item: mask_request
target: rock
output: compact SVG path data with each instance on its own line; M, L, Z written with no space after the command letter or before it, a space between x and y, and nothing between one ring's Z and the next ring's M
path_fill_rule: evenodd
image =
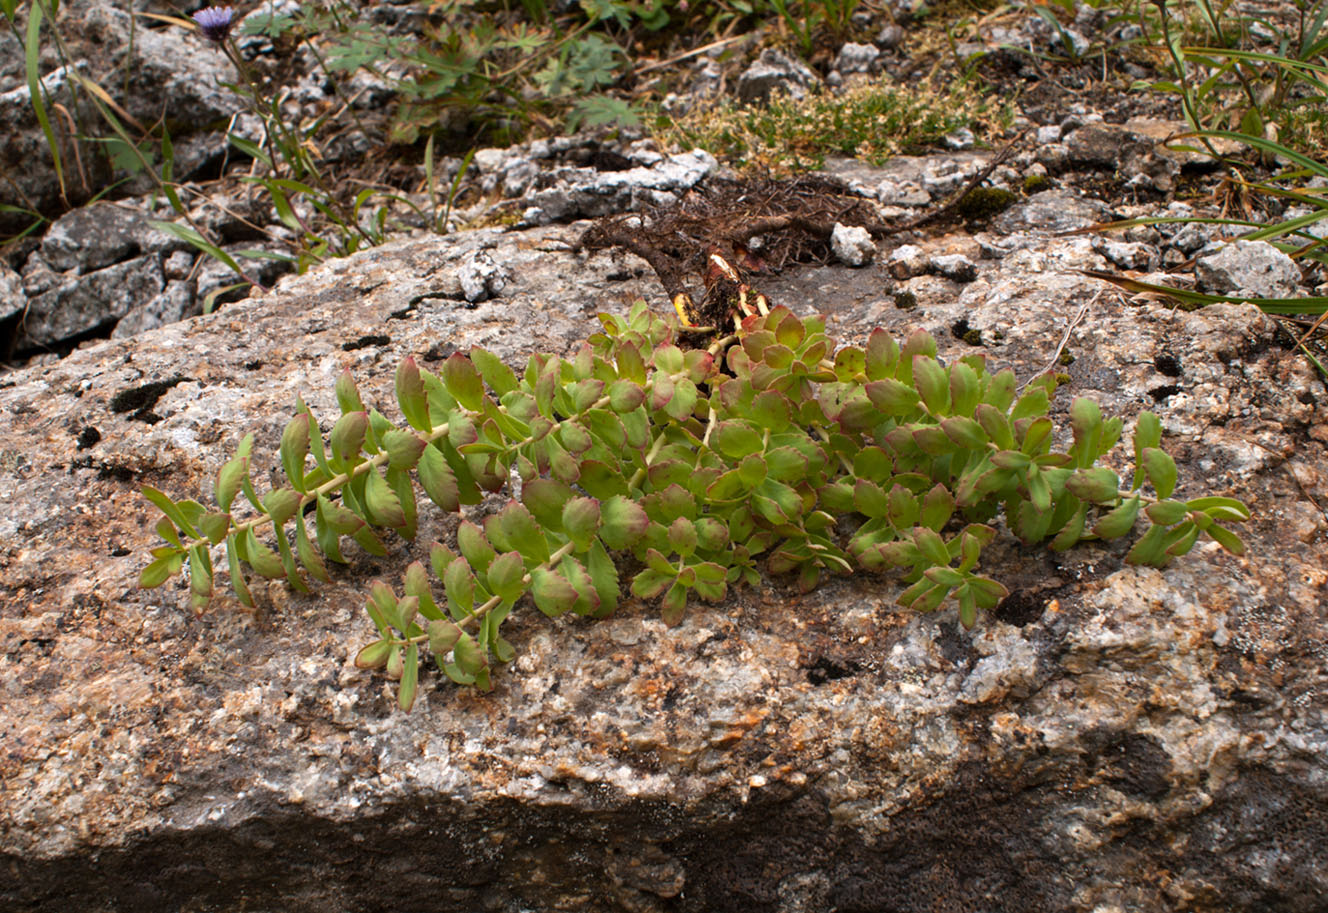
M943 137L943 143L946 148L957 150L963 150L972 149L976 143L976 139L972 131L968 127L964 127Z
M1039 145L1043 145L1053 143L1059 143L1061 136L1061 129L1059 125L1046 125L1037 127L1036 136L1036 140Z
M958 282L965 283L973 281L977 275L977 267L969 258L961 254L952 254L950 255L939 255L929 258L928 265L932 270L948 279Z
M1123 127L1101 123L1089 123L1075 129L1064 138L1068 167L1114 172L1132 188L1169 191L1181 167L1176 160L1157 153L1157 144L1152 138L1135 133Z
M197 303L193 283L177 280L168 281L163 290L149 301L132 309L116 323L110 338L120 339L163 326L201 313L201 304Z
M136 307L158 295L165 287L158 255L151 255L133 259L81 275L59 276L53 286L31 296L17 344L20 349L56 346L72 338L110 332L118 321Z
M1025 201L1014 205L996 217L994 224L996 231L1008 234L1020 231L1033 231L1055 233L1082 228L1110 218L1110 210L1099 201L1079 196L1068 191L1056 189L1037 194Z
M1148 244L1131 241L1121 241L1104 237L1095 237L1093 243L1095 249L1118 267L1132 270L1151 271L1157 268L1160 258L1159 250Z
M881 51L873 44L858 44L850 42L843 45L839 51L834 64L834 69L844 75L852 73L870 73L876 71Z
M96 203L70 212L55 221L42 239L40 255L52 269L58 272L90 272L147 253L154 253L183 243L151 227L148 214L131 206L108 203Z
M541 175L522 198L529 203L523 213L522 221L524 226L543 225L558 221L638 210L646 205L659 205L676 202L676 198L718 167L715 159L702 149L665 157L650 167L635 167L620 171L598 172L591 168L556 168Z
M876 187L875 196L883 204L893 206L925 206L931 202L931 195L918 184L907 181L898 181L887 179L880 182Z
M195 33L178 27L162 29L135 28L131 42L129 14L110 5L92 4L80 24L84 39L106 55L103 65L122 72L127 68L130 74L128 90L121 102L131 115L147 124L163 117L176 126L172 133L186 134L218 121L223 121L245 109L240 97L224 86L238 79L235 69L220 50Z
M1184 254L1191 255L1203 248L1211 241L1215 233L1210 226L1198 223L1189 223L1182 226L1170 239L1170 244Z
M888 271L897 279L904 280L920 275L926 270L928 263L927 257L918 246L905 244L899 247L890 253L887 264Z
M475 303L499 296L511 279L511 273L506 267L496 262L490 252L481 250L473 252L464 259L458 272L458 278L466 301Z
M1300 269L1291 258L1266 241L1249 241L1237 240L1228 243L1215 253L1200 257L1196 262L1195 271L1199 290L1210 293L1252 298L1289 298L1297 296L1301 279Z
M349 658L372 634L361 605L371 579L393 581L449 527L433 510L422 510L419 542L392 541L385 559L353 552L312 595L257 585L258 613L224 600L195 617L182 580L148 592L135 587L157 519L138 487L203 498L243 434L255 432L254 474L262 489L297 394L327 423L338 413L331 387L344 367L353 369L366 401L393 415L393 370L407 354L435 372L447 354L481 344L517 368L534 349L569 354L599 325L592 316L644 294L668 309L654 284L622 278L622 254L578 258L568 251L582 226L404 240L327 263L215 314L78 351L56 364L15 371L0 386L0 728L0 908L28 911L214 909L358 909L795 910L975 910L1318 911L1324 894L1328 761L1320 667L1324 573L1293 507L1328 498L1322 475L1287 475L1285 460L1323 467L1328 413L1312 368L1278 342L1278 326L1252 306L1215 306L1191 313L1103 296L1069 337L1068 382L1051 407L1061 420L1072 396L1091 395L1130 429L1144 405L1156 406L1182 479L1178 495L1234 494L1256 505L1243 559L1200 544L1164 572L1122 566L1123 545L1088 543L1059 554L997 538L981 566L1011 587L1011 598L967 633L950 606L924 617L893 609L897 578L853 575L801 596L782 580L766 580L667 628L651 608L626 604L610 622L550 621L521 604L506 630L519 655L487 695L458 690L430 668L412 716L392 711L381 677L355 670ZM826 312L834 336L862 341L878 323L898 338L920 323L933 331L944 360L979 353L1024 381L1042 369L1093 283L1067 270L1099 260L1087 238L1054 239L1011 253L962 290L910 310L897 310L877 271L832 267L788 273L763 286L774 301ZM460 305L456 275L477 249L512 270L502 300ZM1172 395L1152 397L1162 353L1181 368Z
M200 308L206 308L209 304L214 308L223 303L241 300L251 294L252 290L238 274L225 263L210 256L202 256L196 271L196 295ZM284 252L277 244L227 244L221 248L232 257L248 276L267 286L271 286L280 277L293 269L292 264L283 260L247 257L241 252L251 250L278 253ZM229 287L229 291L220 291Z
M831 235L831 249L836 258L850 267L860 267L870 264L875 255L876 249L870 234L865 228L854 226L845 226L836 222Z
M893 23L883 27L877 36L876 43L884 50L888 51L893 50L899 46L903 39L904 33L902 28L898 25Z
M6 321L22 313L26 306L26 297L21 276L4 264L0 262L0 322ZM0 352L4 349L4 345L0 343Z
M785 93L797 101L806 96L807 90L821 82L819 77L802 62L774 48L767 48L738 78L737 93L740 100L746 103L766 102L774 93Z

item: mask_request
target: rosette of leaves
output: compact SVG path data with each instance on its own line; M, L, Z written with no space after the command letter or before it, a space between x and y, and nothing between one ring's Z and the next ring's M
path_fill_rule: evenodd
M143 489L164 514L157 529L166 541L142 575L143 586L158 586L188 564L192 603L201 608L213 596L213 549L224 549L230 585L241 602L252 603L245 573L286 580L299 591L328 576L328 561L343 562L343 540L382 556L384 531L416 536L420 492L441 509L455 512L520 480L519 494L478 522L461 521L454 548L435 543L428 564L412 563L399 588L375 582L365 606L378 637L358 652L356 662L397 679L403 709L416 699L420 663L428 654L455 683L490 688L492 663L511 661L514 651L500 631L510 613L527 600L547 616L610 614L624 594L618 559L631 559L630 594L658 602L665 620L677 624L692 598L721 601L733 585L757 582L761 566L809 591L827 574L899 570L908 585L897 602L924 613L953 598L965 627L1007 595L1002 584L977 572L982 549L996 534L995 517L1024 541L1063 550L1084 539L1124 537L1142 514L1149 524L1125 560L1158 567L1189 551L1202 533L1238 555L1244 546L1223 524L1250 516L1240 501L1223 497L1175 498L1177 467L1160 447L1161 423L1145 412L1133 430L1135 469L1128 483L1098 462L1121 439L1123 424L1083 397L1072 404L1069 447L1059 451L1048 410L1055 379L1041 377L1019 396L1011 371L989 372L981 355L942 364L933 337L918 329L901 344L878 328L863 346L832 347L820 317L798 317L783 307L749 317L706 348L684 348L678 323L637 304L626 318L601 314L603 328L569 357L533 354L519 375L484 348L453 354L435 375L407 359L395 373L400 423L366 406L348 373L335 386L341 414L325 437L302 399L283 434L279 457L287 484L258 495L250 479L251 436L217 475L214 508ZM235 507L241 493L252 510L241 520Z

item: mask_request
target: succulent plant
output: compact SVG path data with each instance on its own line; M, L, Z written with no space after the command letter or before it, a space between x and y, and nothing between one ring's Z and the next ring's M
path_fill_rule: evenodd
M212 551L224 547L230 584L241 602L252 603L244 573L286 579L297 591L328 577L327 561L343 562L343 539L383 556L382 529L415 538L420 489L437 507L454 512L502 490L516 495L479 523L461 521L454 548L433 544L429 560L440 591L421 562L410 564L399 589L374 582L365 607L378 636L357 652L356 663L398 679L401 708L414 704L421 660L428 653L455 683L490 688L492 663L514 657L500 626L526 597L544 614L603 617L616 609L624 589L615 555L635 559L628 589L639 600L656 600L667 623L677 624L693 598L720 602L731 586L756 583L762 567L809 591L827 574L900 571L906 584L898 603L928 613L952 598L966 628L1008 594L1002 584L978 572L982 549L997 535L996 516L1021 540L1063 550L1085 539L1122 537L1143 513L1150 525L1126 555L1129 563L1160 566L1190 550L1202 532L1238 555L1244 546L1222 523L1249 519L1243 503L1223 496L1176 500L1177 466L1161 448L1159 419L1145 411L1133 431L1135 469L1128 485L1098 461L1119 442L1124 424L1081 397L1070 406L1070 445L1059 450L1048 409L1056 378L1039 377L1019 393L1011 370L989 373L980 354L942 364L933 337L917 329L901 343L877 328L862 346L834 347L820 318L769 306L738 288L732 334L716 336L689 326L689 302L675 302L676 315L660 316L638 302L627 317L601 314L602 328L569 357L533 354L520 375L482 347L450 356L435 375L408 359L396 371L396 394L404 425L365 407L348 372L335 385L341 414L325 440L309 407L300 399L281 439L280 460L287 484L258 495L250 479L252 434L217 475L215 508L143 489L164 514L157 528L165 541L142 574L142 586L157 586L187 566L194 606L206 606L215 588ZM234 508L241 492L254 511L246 520Z

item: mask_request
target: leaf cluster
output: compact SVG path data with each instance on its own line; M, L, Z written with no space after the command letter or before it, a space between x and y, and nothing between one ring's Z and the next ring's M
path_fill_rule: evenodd
M545 615L603 617L617 608L625 581L634 598L657 601L666 622L678 623L691 600L721 601L731 586L756 583L761 567L809 591L828 574L898 571L907 585L897 602L924 613L953 598L965 627L1007 595L1003 585L977 571L982 550L995 536L997 515L1021 540L1063 550L1084 539L1124 537L1142 513L1150 524L1126 556L1129 562L1160 567L1191 549L1202 532L1237 554L1244 546L1223 524L1249 518L1241 502L1225 497L1175 498L1177 467L1160 447L1161 425L1151 412L1141 415L1132 437L1136 468L1128 483L1097 462L1117 444L1124 426L1081 397L1070 407L1072 443L1059 451L1048 409L1055 380L1037 379L1019 396L1012 371L988 372L982 355L941 363L934 338L919 329L901 343L879 328L860 346L834 347L819 316L799 317L782 307L749 317L706 348L686 348L681 328L638 303L626 318L601 314L602 328L569 357L533 354L520 375L482 347L450 356L436 375L408 359L396 371L395 392L403 423L366 406L348 372L335 385L341 414L325 436L302 399L283 433L279 456L286 483L259 496L251 481L252 435L217 475L214 508L143 489L164 514L157 528L165 541L141 576L143 586L157 586L188 565L192 601L201 608L213 594L212 549L224 548L231 587L242 602L252 603L245 573L286 580L299 591L328 576L327 561L342 562L345 538L373 554L384 555L383 529L414 539L418 526L418 491L447 512L503 491L509 499L480 522L461 521L454 548L435 543L428 564L411 564L399 589L375 582L366 605L378 638L358 652L357 663L398 678L401 707L414 702L421 659L429 653L452 681L488 689L493 664L514 656L500 626L526 597ZM235 516L240 494L253 510L247 520Z

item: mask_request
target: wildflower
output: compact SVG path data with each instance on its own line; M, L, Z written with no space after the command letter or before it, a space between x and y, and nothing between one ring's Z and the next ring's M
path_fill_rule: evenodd
M218 7L214 6L205 8L193 14L193 18L200 28L205 38L219 44L226 40L234 23L234 10L229 7Z

